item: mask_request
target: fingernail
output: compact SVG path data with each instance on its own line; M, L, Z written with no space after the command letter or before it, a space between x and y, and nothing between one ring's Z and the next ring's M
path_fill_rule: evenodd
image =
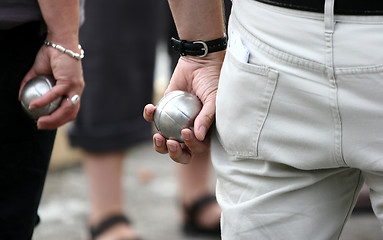
M206 127L202 125L199 127L199 130L200 132L203 137L204 139L206 135L207 130L206 132Z
M175 145L169 144L169 150L173 152L175 152L177 150L177 146Z
M191 140L191 134L189 133L184 133L183 136L184 140Z
M163 143L163 141L159 139L155 139L155 143L157 147L161 147Z

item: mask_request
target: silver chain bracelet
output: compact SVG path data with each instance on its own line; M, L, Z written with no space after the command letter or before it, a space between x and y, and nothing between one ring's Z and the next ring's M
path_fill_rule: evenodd
M79 43L78 47L80 51L80 54L72 51L63 47L63 46L56 44L53 43L46 40L45 39L44 43L47 47L48 46L52 47L70 56L79 60L83 59L84 57L84 50L82 49L80 44Z

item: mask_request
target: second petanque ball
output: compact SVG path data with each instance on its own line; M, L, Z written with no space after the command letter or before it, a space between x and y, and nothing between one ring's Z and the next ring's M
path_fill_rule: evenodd
M56 83L56 80L51 76L40 75L33 78L26 83L22 90L21 95L21 104L26 113L33 119L36 120L41 116L48 115L58 108L61 102L62 98L59 98L52 102L44 106L39 108L29 109L29 106L32 101L42 96L46 93L51 90Z
M179 91L175 91L167 93L158 103L154 115L154 122L155 126L160 133L162 135L166 138L176 140L183 143L183 139L181 134L181 130L185 128L189 128L193 130L194 121L196 117L202 108L202 104L200 100L194 95L190 93L177 90Z

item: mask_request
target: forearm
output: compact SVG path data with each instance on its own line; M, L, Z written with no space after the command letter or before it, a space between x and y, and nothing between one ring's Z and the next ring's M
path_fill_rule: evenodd
M82 71L81 61L52 47L42 45L37 54L33 66L24 77L20 85L20 91L29 80L38 75L53 75L56 80L56 84L50 91L39 98L32 101L29 106L31 108L40 108L52 102L60 97L71 98L76 95L81 96L84 86ZM78 53L81 51L78 49L79 37L79 0L38 0L41 12L48 29L46 40ZM62 101L61 106L49 115L40 116L37 123L39 129L54 129L74 119L79 111L79 104L72 104L71 101Z
M169 3L172 13L178 32L180 39L190 41L194 41L198 40L207 41L219 38L223 36L225 31L223 13L223 7L222 0L169 0Z
M48 33L47 40L63 46L69 49L77 49L78 42L79 28L79 0L38 0L43 17L47 25Z

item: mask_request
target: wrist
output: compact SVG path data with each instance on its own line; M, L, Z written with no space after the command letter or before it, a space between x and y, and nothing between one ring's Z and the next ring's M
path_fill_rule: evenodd
M227 46L227 38L225 34L224 36L219 38L207 41L200 41L202 40L194 41L178 40L174 38L171 38L171 45L174 50L180 53L181 56L186 56L188 55L200 57L205 57L209 54L217 52L226 50Z
M206 63L206 61L213 63L223 64L221 63L223 62L226 52L226 50L222 50L224 51L213 52L215 53L210 53L204 57L195 56L189 55L185 56L181 56L181 58L194 62L202 63Z
M44 43L46 46L54 48L63 53L68 55L69 56L78 60L82 60L82 59L84 56L84 51L81 46L82 45L78 45L77 47L78 48L73 51L70 49L68 49L58 44L56 44L52 42L45 40Z
M68 47L68 48L78 46L79 26L80 22L79 9L79 4L78 0L38 0L41 12L47 27L48 34L46 39L49 41Z
M62 46L68 49L77 49L77 47L79 44L79 36L78 32L74 31L65 31L55 32L48 30L48 31L46 39L48 41Z

